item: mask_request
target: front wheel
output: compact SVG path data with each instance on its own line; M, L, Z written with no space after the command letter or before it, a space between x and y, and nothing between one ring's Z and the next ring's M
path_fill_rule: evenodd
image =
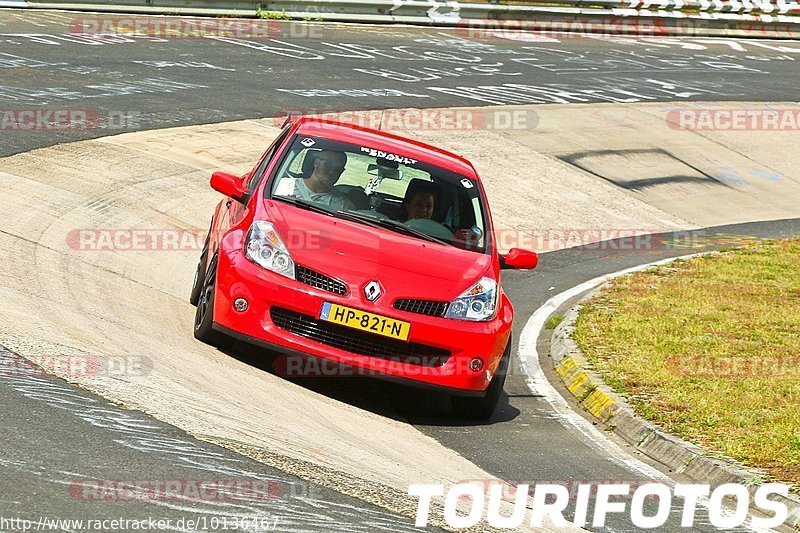
M207 248L204 249L197 266L193 283L189 299L190 303L194 306L197 306L200 299L201 290L206 271L206 264Z
M210 262L208 268L203 277L198 299L194 325L194 337L204 343L220 348L226 348L232 344L233 339L224 334L213 329L213 313L214 309L216 274L218 257L215 253Z
M508 371L511 355L511 338L510 336L507 345L494 376L486 392L485 396L481 397L475 397L451 396L451 404L453 412L457 417L467 419L484 421L490 419L495 411L503 392L504 385Z
M213 226L213 221L212 224L208 231L201 254L196 270L189 300L193 306L197 306L200 298L200 294L202 287L202 283L206 273L206 268L208 253L210 245L210 237Z

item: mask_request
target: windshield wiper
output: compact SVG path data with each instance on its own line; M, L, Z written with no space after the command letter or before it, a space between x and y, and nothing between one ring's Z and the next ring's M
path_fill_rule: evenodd
M273 196L273 199L278 199L285 202L300 208L331 216L335 216L335 212L324 208L317 204L293 197L279 195L277 196Z
M428 241L446 245L452 244L410 227L404 224L391 219L380 219L358 213L338 211L336 213L351 218L388 229L411 236L417 237Z

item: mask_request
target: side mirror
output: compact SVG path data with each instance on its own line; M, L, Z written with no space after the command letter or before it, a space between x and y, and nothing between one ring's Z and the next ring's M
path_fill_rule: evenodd
M244 185L244 178L239 177L223 172L214 172L209 183L213 189L244 204L249 193L248 189Z
M500 255L500 263L502 269L518 269L522 270L533 269L538 265L538 256L535 252L516 248L512 248L506 255Z

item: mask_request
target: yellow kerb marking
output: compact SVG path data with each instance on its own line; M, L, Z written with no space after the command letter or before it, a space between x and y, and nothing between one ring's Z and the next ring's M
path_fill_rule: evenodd
M588 376L583 372L578 372L574 377L567 385L568 390L574 395L578 398L578 393L589 380Z
M595 389L582 403L587 410L594 416L599 419L600 419L604 411L615 404L614 399L600 390Z
M556 369L557 373L563 378L561 379L566 379L578 366L572 357L566 357L557 365Z

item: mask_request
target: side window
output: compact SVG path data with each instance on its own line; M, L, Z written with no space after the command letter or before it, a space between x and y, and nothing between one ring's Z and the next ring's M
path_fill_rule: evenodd
M259 182L277 149L283 142L287 135L291 126L287 126L279 135L269 148L258 167L246 184L247 189L252 192L257 186Z

